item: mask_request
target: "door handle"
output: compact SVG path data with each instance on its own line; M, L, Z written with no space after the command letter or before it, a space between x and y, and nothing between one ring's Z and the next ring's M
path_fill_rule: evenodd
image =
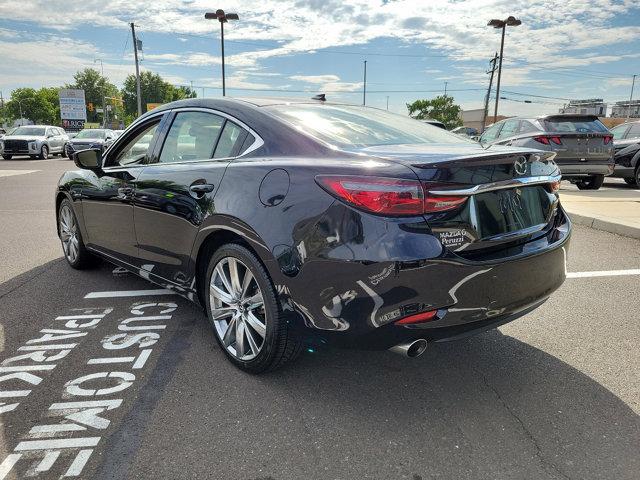
M190 191L197 194L211 193L214 189L216 187L212 184L200 183L195 183L197 184L192 184L189 188Z

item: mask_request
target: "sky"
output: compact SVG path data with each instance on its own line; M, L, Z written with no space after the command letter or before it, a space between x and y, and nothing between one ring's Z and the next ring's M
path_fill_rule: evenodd
M219 8L239 14L240 20L225 24L226 95L237 97L309 97L321 92L330 100L360 104L363 100L363 65L367 62L367 104L406 114L406 103L443 94L445 89L463 109L482 108L489 80L489 61L500 47L500 31L487 26L488 20L513 15L522 20L522 26L507 28L501 89L500 115L537 115L554 112L570 99L601 98L610 103L629 98L633 74L640 74L640 3L635 0L466 0L259 0L183 0L98 0L73 1L1 0L0 5L0 90L6 99L16 87L58 86L72 82L75 71L88 67L104 68L104 74L119 87L126 76L135 72L130 25L132 21L143 44L140 68L158 73L173 85L193 85L199 96L221 96L220 23L204 19L204 13ZM635 87L640 99L640 76Z

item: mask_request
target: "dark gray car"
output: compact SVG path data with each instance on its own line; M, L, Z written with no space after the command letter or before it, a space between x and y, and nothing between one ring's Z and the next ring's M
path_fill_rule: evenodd
M640 121L634 121L621 124L611 129L611 132L614 136L614 147L615 153L614 157L615 163L614 177L623 178L627 184L634 186L640 185Z
M613 136L596 116L559 114L534 118L514 117L497 122L485 130L479 140L484 145L503 145L533 148L557 153L555 160L561 170L563 178L572 181L581 189L597 190L601 187L605 176L612 174L614 169L613 150Z

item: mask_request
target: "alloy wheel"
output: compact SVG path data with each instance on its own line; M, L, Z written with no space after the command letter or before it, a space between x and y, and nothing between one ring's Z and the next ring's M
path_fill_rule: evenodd
M260 352L265 342L267 321L262 292L255 277L244 263L237 258L228 256L221 259L214 268L211 277L209 292L212 317L217 334L227 351L237 359L247 361L254 359Z
M69 205L63 205L60 211L59 220L59 230L64 252L67 259L70 263L74 263L77 259L79 254L79 243L77 223Z

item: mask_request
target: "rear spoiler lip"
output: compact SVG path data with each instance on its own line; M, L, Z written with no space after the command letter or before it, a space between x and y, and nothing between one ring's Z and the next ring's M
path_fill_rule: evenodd
M484 153L475 153L467 155L463 155L435 162L415 163L409 163L409 166L420 169L429 169L463 162L464 163L471 161L474 163L490 163L496 160L512 158L522 156L529 156L528 160L531 161L533 156L538 156L533 161L547 161L552 160L556 157L557 153L552 151L547 151L529 148L515 149L508 152L498 152L490 150L493 145L489 145Z
M556 120L563 121L571 121L571 119L575 119L578 121L595 121L600 119L597 115L585 114L557 114L555 115L550 115L538 118L538 120L545 121L552 121Z

